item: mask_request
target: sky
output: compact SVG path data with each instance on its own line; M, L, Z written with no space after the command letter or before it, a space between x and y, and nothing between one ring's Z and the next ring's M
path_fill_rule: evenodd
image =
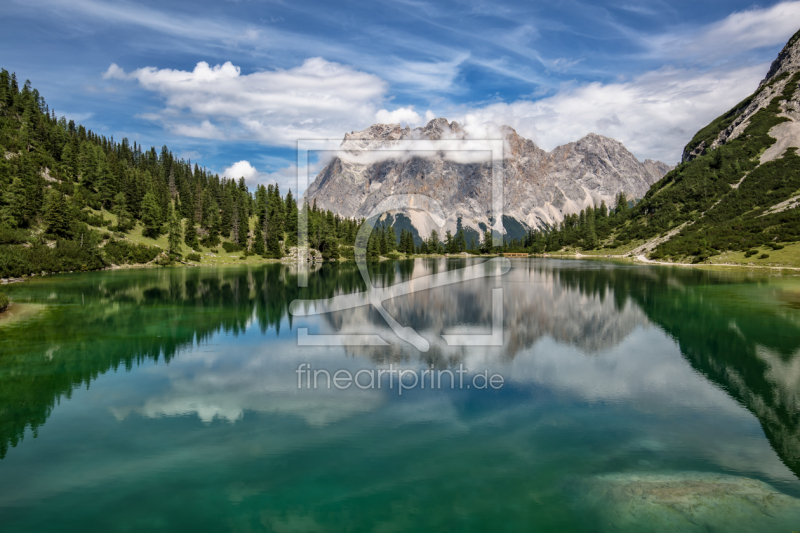
M439 2L417 0L319 1L242 0L146 1L70 0L0 0L0 66L33 83L57 114L75 120L100 134L160 148L165 143L174 154L229 177L245 177L249 185L277 181L283 190L296 185L296 146L299 139L337 139L378 122L420 126L440 115L478 132L490 125L509 125L547 151L593 132L620 140L640 161L649 158L677 164L685 144L701 128L753 92L784 44L800 27L800 1L754 3L737 0L532 0L525 2L466 0Z

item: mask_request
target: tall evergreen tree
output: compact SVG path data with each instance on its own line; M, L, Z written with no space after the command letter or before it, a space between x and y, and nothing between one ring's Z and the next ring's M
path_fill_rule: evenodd
M286 203L286 222L285 226L286 238L286 247L297 246L298 242L298 210L296 202L293 197L291 189L287 192Z
M197 250L199 249L199 244L197 234L197 232L194 221L190 218L187 218L185 224L184 241L186 245L192 249Z
M240 196L238 208L238 214L237 241L242 247L247 247L248 243L250 225L246 207L244 197Z
M65 197L61 191L54 190L49 193L45 217L48 224L47 232L62 238L67 238L71 236L71 229L73 222L69 206Z
M161 224L162 218L161 208L153 192L148 192L145 196L142 202L142 222L144 226L143 235L150 238L156 238L161 234L162 228Z
M262 229L262 224L256 221L253 240L252 247L252 252L261 256L265 255L266 250L265 245L264 237L264 233Z
M179 215L175 210L171 202L170 202L167 209L168 231L168 252L170 256L176 255L180 255L181 243L182 238L181 223Z

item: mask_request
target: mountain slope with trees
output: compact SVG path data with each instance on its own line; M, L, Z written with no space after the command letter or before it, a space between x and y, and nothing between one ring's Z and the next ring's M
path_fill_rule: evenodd
M111 264L159 262L164 264L183 257L198 260L221 245L228 253L242 251L243 257L254 254L276 259L297 243L298 216L307 217L307 241L327 258L338 258L338 245L354 243L356 231L363 221L343 218L307 205L300 209L290 190L284 198L276 185L260 185L251 193L243 180L226 179L174 156L165 145L160 151L102 136L55 114L28 81L20 87L15 75L2 70L0 74L0 277L15 277L35 273L102 269Z
M746 258L758 254L765 260L770 252L800 240L800 157L797 152L800 142L794 130L800 119L800 31L788 42L755 94L699 132L686 148L684 161L651 187L640 202L631 207L625 197L608 216L607 209L589 207L577 217L572 217L553 230L530 234L523 245L536 252L560 250L566 245L589 250L602 246L611 248L649 241L654 243L650 255L652 259L690 260L699 262L726 252L745 252Z

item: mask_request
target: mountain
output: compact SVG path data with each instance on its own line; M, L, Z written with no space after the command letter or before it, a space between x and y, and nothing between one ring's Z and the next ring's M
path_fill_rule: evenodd
M405 208L396 210L408 218L412 227L425 237L434 229L455 231L458 217L463 217L463 227L483 232L490 223L492 192L491 163L487 161L464 161L460 152L442 151L433 143L431 156L414 156L369 152L371 160L357 157L365 150L403 149L407 141L452 141L454 151L471 138L469 131L457 122L437 117L422 128L403 128L397 124L376 124L362 131L346 134L343 143L345 151L332 159L319 173L306 192L309 201L345 217L366 217L386 197L403 193L427 195L439 202L447 219L444 229L437 228L423 211ZM614 206L621 191L631 198L641 198L651 186L671 169L667 164L649 160L640 163L619 141L593 134L547 152L509 127L502 126L498 136L504 140L502 175L504 189L503 206L505 232L551 227L563 220L565 215L579 212L586 207L604 203Z
M220 176L176 156L164 145L159 152L123 138L120 143L56 115L29 81L20 86L15 74L0 68L0 278L17 277L34 273L93 270L113 265L151 263L166 264L183 258L187 261L218 261L220 244L225 252L246 251L242 259L254 254L276 259L297 243L298 209L291 192L282 198L277 186L260 184L251 193L242 177L237 180ZM357 228L355 221L339 219L332 214L313 210L307 217L310 245L320 251L325 259L335 258L339 243L353 245Z
M800 31L787 42L754 94L698 132L685 148L682 162L652 186L634 208L618 210L594 230L582 219L535 238L529 245L539 251L556 251L566 246L590 249L599 245L606 248L623 248L620 253L633 255L650 254L650 258L700 262L725 253L721 261L769 263L770 254L774 252L779 265L796 264L800 227L800 158L797 153L800 143Z
M684 162L653 186L639 205L630 224L620 232L623 241L637 238L652 239L663 233L651 257L692 258L697 262L725 252L747 252L745 258L759 254L759 259L767 259L770 251L800 240L800 157L797 153L800 143L800 31L788 41L754 94L701 130L684 149Z
M792 81L791 77L800 70L800 31L789 41L772 64L769 71L755 93L700 131L684 149L683 161L686 162L740 137L751 123L756 114L770 105L774 98L779 97ZM800 147L800 129L797 122L800 117L800 108L797 99L789 99L785 105L781 107L781 116L791 119L783 127L770 131L770 135L779 141L776 147L783 150L773 150L760 160L763 162L774 159L790 146Z

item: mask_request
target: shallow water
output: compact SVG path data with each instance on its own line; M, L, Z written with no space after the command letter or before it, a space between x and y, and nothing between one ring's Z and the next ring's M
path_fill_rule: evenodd
M431 346L425 353L399 338L361 295L349 297L360 307L305 317L288 313L291 301L360 293L366 287L354 265L325 266L309 275L307 288L298 288L298 270L285 266L133 270L52 276L7 288L15 302L45 306L35 314L0 325L0 530L5 531L521 531L800 531L800 279L763 274L714 272L593 262L512 259L510 272L402 295L385 302L386 312L403 326L413 327ZM309 387L296 372L303 362L313 370L346 371L466 369L462 386L418 387L402 390L384 374L380 388ZM481 260L420 260L377 265L371 273L375 286L424 287L425 275L442 274L447 282L463 279L462 269ZM442 334L491 334L493 289L502 288L502 346L449 346ZM311 334L379 335L386 346L298 346L298 331ZM503 377L502 387L480 387L482 372Z

